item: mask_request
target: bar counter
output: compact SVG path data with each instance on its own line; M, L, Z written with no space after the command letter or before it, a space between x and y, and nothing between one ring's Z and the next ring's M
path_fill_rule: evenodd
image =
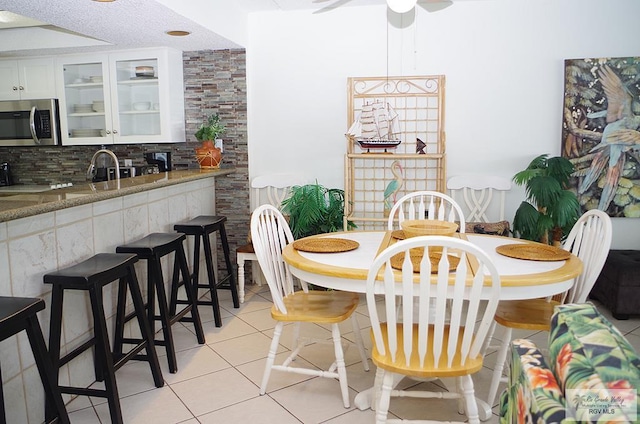
M134 241L154 232L174 232L174 224L201 215L216 215L216 179L234 173L235 169L203 170L195 169L142 176L106 182L79 184L64 189L48 190L47 186L31 188L48 191L7 195L10 190L31 190L28 186L3 188L0 200L0 296L39 297L43 299L48 307L37 316L46 335L49 331L51 287L43 283L43 275L77 263L99 253L113 253L119 245ZM44 395L36 367L26 337L13 336L1 345L3 385L9 423L44 422ZM90 338L93 332L88 298L84 292L72 292L67 294L62 320L63 332L61 343L62 352L69 351ZM60 369L60 383L72 386L89 387L95 380L91 351L87 351ZM115 325L115 283L103 288L103 297L106 303L107 325L111 330ZM138 262L135 267L139 282L144 291L147 271L144 263ZM171 277L169 255L162 260L166 283ZM189 258L193 258L193 239L184 244ZM125 329L135 335L135 327ZM70 396L64 395L65 402L70 401ZM206 268L201 264L201 275Z
M32 193L0 194L0 222L8 221L86 204L137 193L200 179L226 175L235 172L231 167L227 169L196 169L173 171L164 173L144 175L131 178L93 183L88 183L65 188ZM19 188L19 186L9 186L12 187Z

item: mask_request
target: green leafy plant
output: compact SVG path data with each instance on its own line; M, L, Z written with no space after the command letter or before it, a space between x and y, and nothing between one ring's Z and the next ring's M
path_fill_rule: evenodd
M340 189L329 189L317 183L291 187L291 196L282 202L282 212L289 215L289 224L295 239L312 235L343 230L344 206L345 202L344 191ZM348 221L348 229L356 228L354 222Z
M203 123L195 134L196 139L200 141L210 140L214 141L215 140L226 131L226 128L222 125L220 116L217 113L213 115L210 115L205 123Z
M515 174L513 180L517 185L526 186L526 200L521 203L516 212L513 224L514 233L525 239L537 241L547 244L559 244L568 234L580 215L580 206L576 194L568 188L569 177L574 171L574 166L569 160L563 157L549 157L545 154L537 157L529 164L527 168Z

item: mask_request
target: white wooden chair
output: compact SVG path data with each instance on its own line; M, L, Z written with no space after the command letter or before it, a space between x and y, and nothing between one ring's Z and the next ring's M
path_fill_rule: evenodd
M406 219L412 220L419 219L435 219L452 222L459 222L459 232L465 233L465 217L461 208L454 199L447 195L436 191L418 191L409 193L397 200L391 209L388 220L388 230L392 230L400 228L400 223Z
M401 420L386 420L391 396L423 398L457 399L459 407L463 405L469 423L480 423L471 375L482 369L484 341L492 324L500 293L500 277L490 258L481 250L469 242L452 237L422 236L399 241L386 249L375 259L369 271L366 286L366 299L372 326L373 351L372 360L377 367L374 391L377 424ZM456 378L456 392L429 392L413 390L397 390L392 386L403 376L415 378ZM415 255L415 248L428 248L443 247L441 256L432 263L429 255ZM478 261L480 271L473 279L469 278L468 259ZM382 306L377 302L376 293L383 293L384 301ZM487 302L480 300L483 289L489 292ZM399 263L395 261L396 255L402 255ZM422 423L437 421L418 421Z
M505 220L505 198L506 194L511 188L511 179L498 176L476 175L458 175L450 178L447 182L447 188L451 196L462 208L466 218L467 232L473 232L473 227L480 223L492 223L505 222L508 227L508 223Z
M493 406L500 382L506 382L506 378L502 374L512 334L512 329L522 329L536 331L550 331L550 322L555 306L562 303L584 303L597 279L608 255L612 239L612 227L611 220L605 212L595 209L584 213L574 225L563 246L564 249L573 252L583 263L583 271L576 279L571 289L563 295L560 300L546 299L537 299L510 301L501 302L495 314L495 321L503 327L502 343L497 355L487 401L489 405Z
M255 177L251 182L250 205L252 211L262 204L270 204L280 209L282 201L289 196L291 187L306 184L309 180L301 174L284 173L282 174L272 174ZM239 246L236 251L238 270L239 301L243 304L245 295L245 270L244 266L246 261L257 261L252 242L245 245ZM261 286L263 281L259 266L252 266L252 273L255 283Z
M339 380L344 408L350 407L346 370L339 323L351 318L356 344L359 350L364 369L368 371L369 367L358 323L354 313L360 300L357 293L334 291L322 291L308 290L306 283L302 282L302 290L295 291L293 279L288 266L283 260L282 251L285 246L294 241L293 236L287 222L281 212L273 205L262 205L254 211L251 221L251 233L257 259L269 286L273 304L271 311L272 318L277 321L265 366L265 370L260 388L260 394L265 395L271 371L276 370ZM304 346L330 342L334 344L335 360L328 370L313 369L290 366ZM280 365L274 364L284 323L295 322L293 349L287 359ZM331 325L332 340L299 340L300 322Z

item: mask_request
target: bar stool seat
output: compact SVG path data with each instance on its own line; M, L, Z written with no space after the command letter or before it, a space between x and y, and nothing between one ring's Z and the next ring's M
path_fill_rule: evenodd
M205 301L198 298L197 301L199 305L211 305L213 309L215 324L219 328L222 324L217 293L217 287L226 288L231 290L234 308L239 308L239 301L238 294L234 272L230 257L230 252L224 223L227 219L226 216L211 216L201 215L185 222L175 224L174 228L177 232L195 236L194 243L193 280L193 286L196 291L200 288L205 288L209 290L211 294L211 301ZM210 238L210 234L215 232L219 233L225 259L226 275L217 282L215 277L211 244ZM208 281L207 285L199 283L200 242L203 244ZM225 283L229 284L225 287Z
M155 344L165 346L169 367L171 374L177 372L177 362L171 326L176 322L180 321L193 323L199 344L205 344L205 339L196 301L197 294L192 285L184 250L183 242L186 238L185 234L169 233L152 233L139 240L116 247L116 253L132 253L137 254L140 260L146 260L147 266L147 312L152 334L155 334L155 320L162 322L163 340L154 339ZM171 286L171 303L167 299L161 263L161 258L174 252L173 275ZM187 301L186 306L178 312L176 305L180 283L180 274L182 275ZM122 336L124 329L124 324L135 316L135 312L123 317L118 316L116 322L123 324L115 331ZM157 299L159 315L156 315L155 302ZM131 339L119 339L131 342ZM119 313L124 314L124 310L120 311ZM119 345L116 350L122 349ZM188 313L191 317L185 317Z
M94 366L97 381L104 381L105 389L64 386L59 387L62 393L107 398L112 423L122 423L123 419L115 377L115 372L130 359L138 359L138 353L145 349L147 354L142 358L148 362L156 387L162 387L164 383L142 297L135 272L134 265L138 259L136 254L101 253L73 266L47 274L43 277L45 284L52 284L52 294L49 347L56 379L59 372L59 368L72 360L89 348L94 347ZM127 298L127 286L130 291L142 339L125 354L111 351L110 346L103 300L103 287L118 280L118 297L117 306L118 310L125 307ZM60 351L64 290L83 290L89 293L94 326L92 338L60 358ZM117 331L114 337L114 346L122 345Z
M36 298L8 297L1 296L0 301L0 342L22 331L26 331L45 392L45 396L49 405L56 411L50 416L51 420L46 422L70 423L57 382L56 374L52 365L41 328L36 313L45 309L45 303L42 299ZM2 423L6 423L6 417L2 384L2 380L0 377L0 404L1 412L0 419Z

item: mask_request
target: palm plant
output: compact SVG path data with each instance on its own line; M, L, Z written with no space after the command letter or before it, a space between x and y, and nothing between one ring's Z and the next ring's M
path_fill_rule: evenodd
M526 186L526 200L521 203L516 212L513 224L514 233L525 239L537 241L547 244L559 244L562 239L567 236L580 214L580 206L576 194L568 188L569 177L574 171L574 166L569 160L563 157L550 157L544 154L537 157L529 164L527 168L515 174L513 180L517 185Z
M312 235L342 230L344 213L344 191L340 189L329 189L317 183L291 187L291 196L282 202L282 212L289 215L289 224L293 235L296 239ZM355 224L349 221L348 229L356 228Z

